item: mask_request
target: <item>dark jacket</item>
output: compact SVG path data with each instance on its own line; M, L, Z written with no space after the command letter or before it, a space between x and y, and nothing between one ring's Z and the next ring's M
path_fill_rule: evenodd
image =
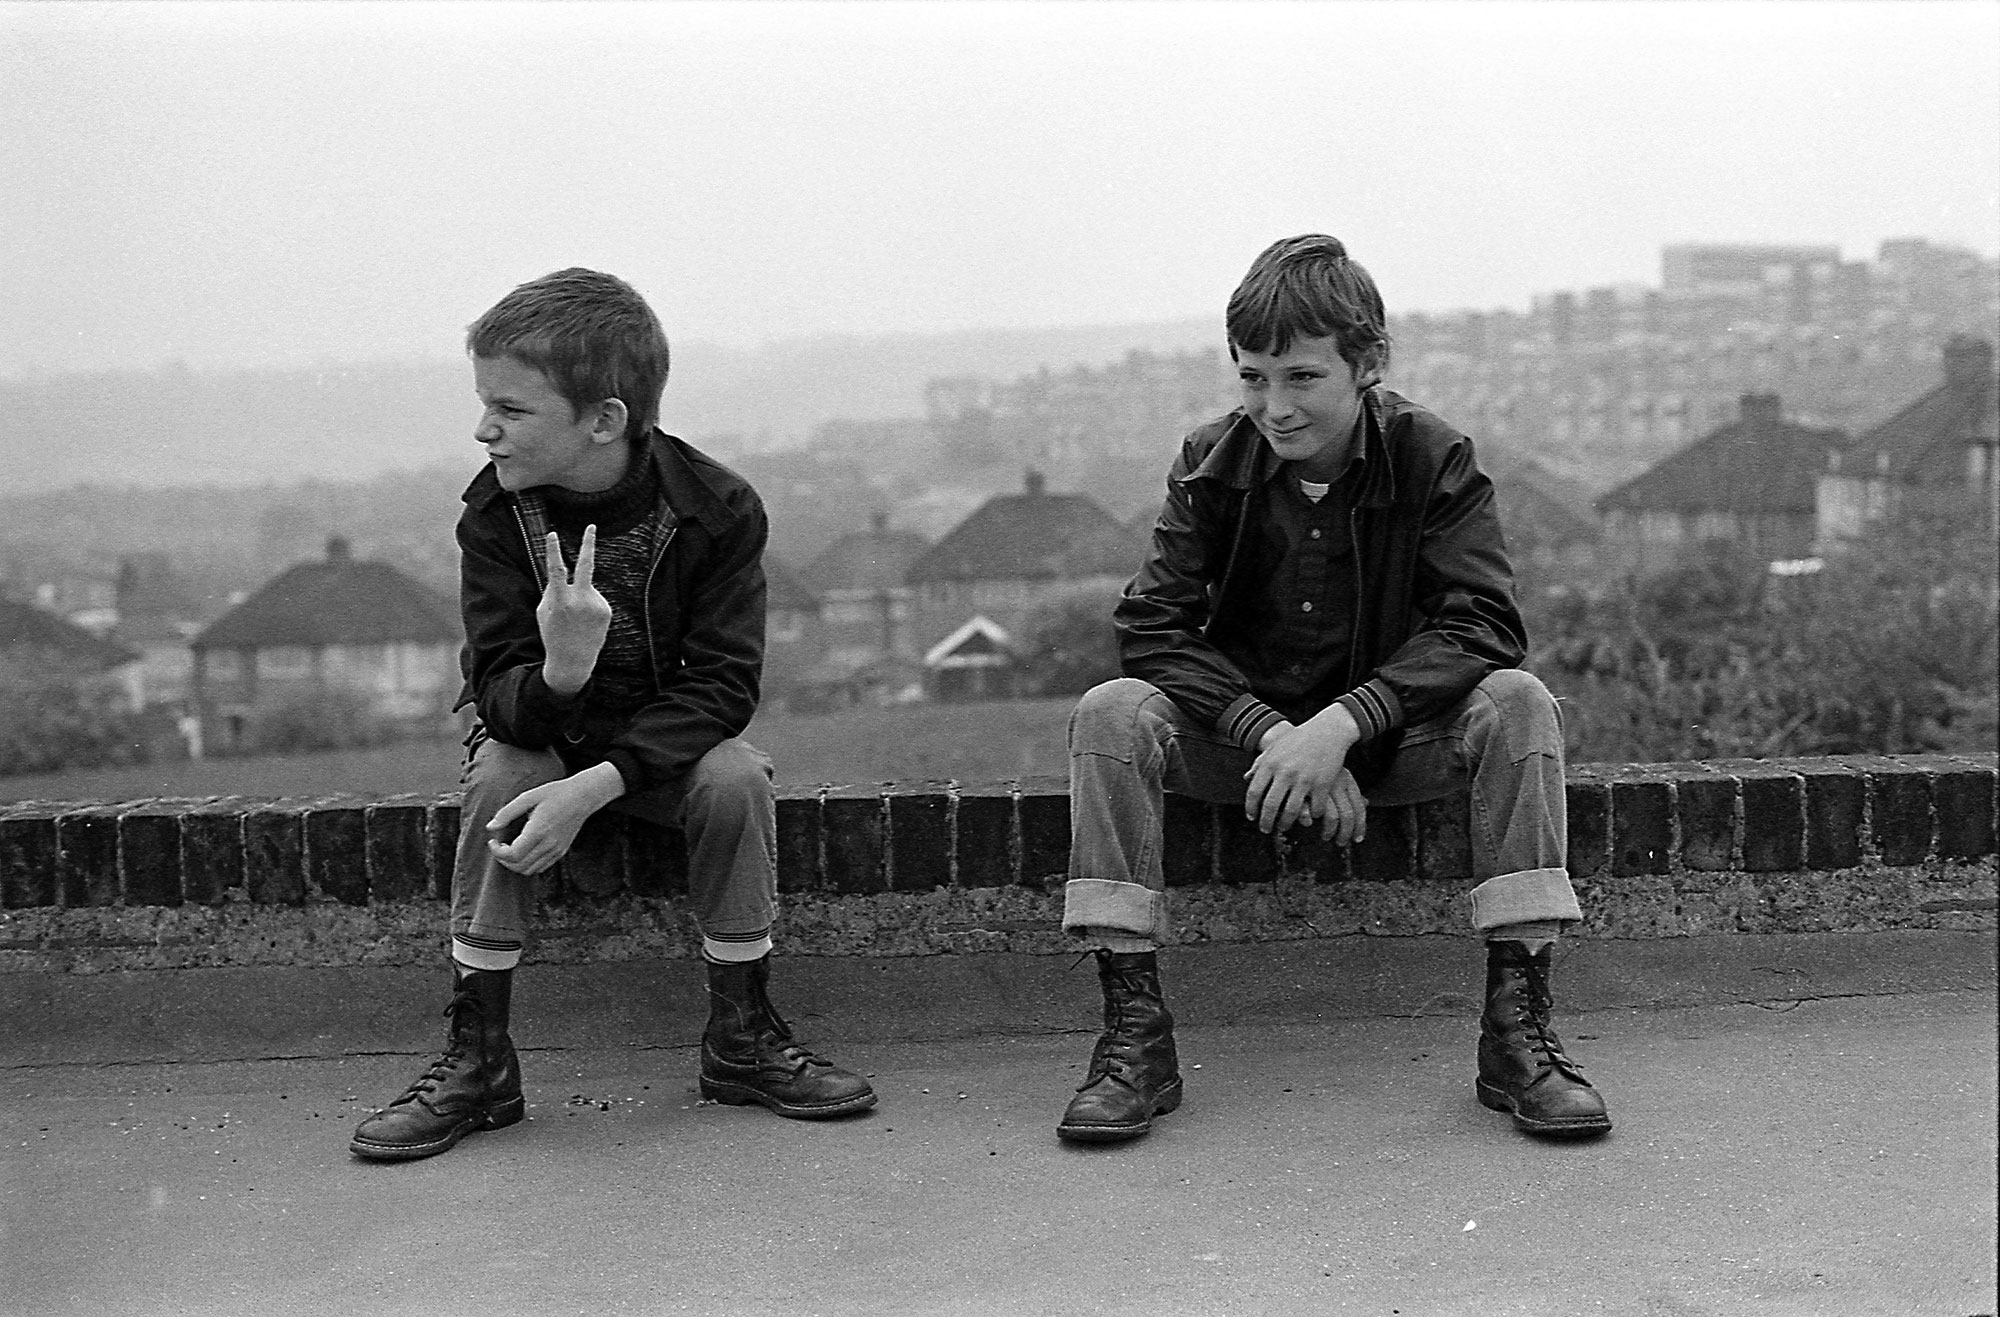
M1441 715L1466 696L1489 671L1518 666L1526 648L1490 482L1475 464L1471 442L1433 414L1388 389L1369 389L1362 415L1365 468L1353 498L1353 637L1344 696L1365 734L1347 763L1363 787L1380 778L1401 739L1401 727ZM1270 450L1249 418L1238 410L1190 433L1172 470L1148 558L1126 589L1115 614L1124 673L1151 682L1192 715L1252 750L1279 715L1259 701L1247 678L1213 641L1238 626L1255 587L1237 569L1245 543L1245 507Z
M458 706L472 702L489 735L527 749L556 748L572 772L606 760L618 768L629 795L674 782L719 742L741 734L757 707L765 631L766 585L762 562L769 526L760 498L743 478L683 441L655 430L647 454L656 467L668 525L646 585L647 620L654 697L635 711L614 715L591 711L590 685L570 698L559 697L542 680L544 653L535 614L543 589L545 523L536 491L508 494L488 466L468 486L456 534L461 552L461 601L467 640L460 659L465 682Z

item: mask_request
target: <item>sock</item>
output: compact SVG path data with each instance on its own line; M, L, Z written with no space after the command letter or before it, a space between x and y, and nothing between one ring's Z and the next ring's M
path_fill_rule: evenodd
M740 963L756 961L771 953L774 947L769 927L752 934L721 937L704 934L702 949L704 959L714 963Z
M1485 931L1486 942L1513 941L1522 943L1533 956L1555 942L1562 929L1562 920L1540 920L1500 925Z
M510 948L480 945L453 936L451 947L451 959L463 969L487 971L506 971L514 969L521 959L522 950L519 944Z
M1086 940L1096 945L1093 949L1101 948L1119 954L1131 954L1151 952L1158 950L1159 943L1153 938L1106 927L1090 926L1085 933Z

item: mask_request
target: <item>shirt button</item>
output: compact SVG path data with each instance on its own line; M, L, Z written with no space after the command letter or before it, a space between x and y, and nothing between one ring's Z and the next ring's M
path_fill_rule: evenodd
M1321 529L1315 528L1310 531L1310 538L1317 540L1322 537Z
M1304 601L1301 606L1302 611L1309 613L1313 610L1313 603L1310 601Z

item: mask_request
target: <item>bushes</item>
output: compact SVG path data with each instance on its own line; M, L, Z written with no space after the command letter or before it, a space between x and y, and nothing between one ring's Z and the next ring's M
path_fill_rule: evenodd
M339 684L288 689L259 701L248 714L238 752L256 754L291 753L365 748L398 739L398 728L377 714L367 694Z
M145 741L116 681L104 676L76 677L72 659L46 647L23 645L0 650L0 776L144 762Z
M1942 507L1914 510L1873 530L1808 576L1774 577L1765 562L1729 545L1710 546L1686 565L1600 593L1558 592L1530 606L1531 666L1565 703L1570 757L1583 762L1866 753L1990 751L1996 739L1996 632L2000 627L1993 545L1978 516Z

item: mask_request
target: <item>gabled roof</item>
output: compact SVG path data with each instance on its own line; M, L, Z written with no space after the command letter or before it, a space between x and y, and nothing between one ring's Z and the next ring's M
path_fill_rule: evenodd
M774 613L783 611L817 613L821 607L819 598L800 578L796 570L775 554L767 553L763 561L767 587L767 610Z
M926 667L1001 666L1012 660L1012 639L1005 630L983 615L975 615L926 651L923 661Z
M1922 483L1964 480L1967 446L2000 442L2000 374L1996 376L1993 343L1968 336L1955 336L1945 347L1944 377L1940 383L1859 437L1843 467L1854 474L1881 474Z
M1516 538L1537 539L1553 545L1593 541L1601 531L1593 501L1586 487L1554 472L1533 458L1498 458L1482 455L1482 462L1494 483L1503 529L1511 543Z
M59 615L38 607L0 596L0 650L18 647L52 650L93 672L114 668L137 660L141 656L125 646L99 637Z
M330 540L327 559L293 565L197 635L191 643L195 649L390 643L395 642L443 643L460 641L462 631L454 610L425 586L388 564L352 560L345 540Z
M1068 579L1102 575L1130 576L1142 558L1131 531L1088 496L1048 494L1038 473L1030 473L1025 493L992 497L909 567L908 583Z
M1798 425L1782 420L1777 394L1745 394L1738 418L1673 454L1645 472L1602 496L1596 504L1601 509L1758 514L1786 513L1813 514L1817 477L1828 468L1828 454L1845 450L1851 441L1843 430Z
M885 517L877 513L870 530L843 535L819 554L804 570L804 579L822 593L839 590L876 590L903 587L909 567L931 547L929 540L914 532L888 530Z

